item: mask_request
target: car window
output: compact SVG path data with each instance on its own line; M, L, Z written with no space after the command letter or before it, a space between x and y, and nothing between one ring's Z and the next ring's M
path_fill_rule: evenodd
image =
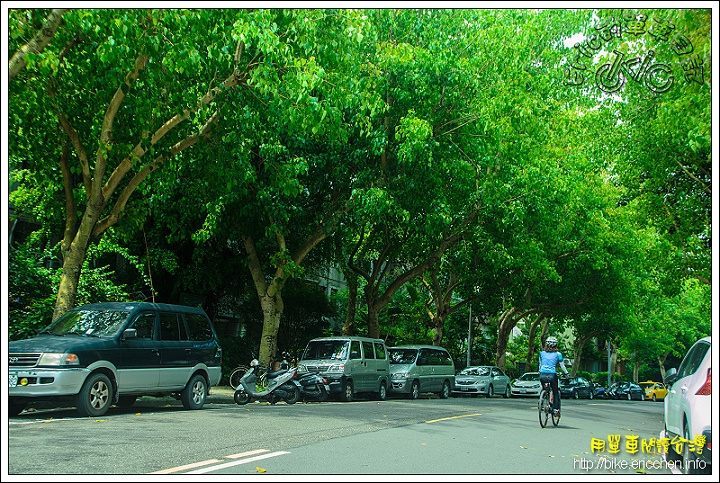
M181 314L162 312L160 315L160 325L161 327L160 332L161 340L166 341L173 341L188 340L183 319Z
M155 339L155 318L156 318L154 313L144 313L139 315L135 322L130 327L136 329L136 337L139 339L151 340Z
M360 342L358 341L353 341L351 342L350 351L350 359L360 359L361 357Z
M698 370L710 346L703 342L694 345L683 360L678 370L677 380L693 374Z
M383 343L379 342L374 342L376 358L379 359L385 359L386 357L386 353L385 346Z
M197 341L205 341L214 339L212 329L207 318L199 314L186 314L186 320L188 328L190 340Z
M391 365L392 364L411 364L415 362L418 353L417 349L389 349L388 352Z
M364 341L362 343L364 354L366 359L375 359L373 346L372 342Z
M57 335L64 335L73 334L102 337L105 336L113 336L120 330L127 319L129 312L122 310L112 310L78 309L67 312L54 321L41 332Z

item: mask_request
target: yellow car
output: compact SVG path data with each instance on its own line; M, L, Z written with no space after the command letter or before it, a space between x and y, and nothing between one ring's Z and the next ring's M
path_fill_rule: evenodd
M668 392L667 388L663 383L651 381L646 381L638 383L645 392L645 399L654 401L663 400Z

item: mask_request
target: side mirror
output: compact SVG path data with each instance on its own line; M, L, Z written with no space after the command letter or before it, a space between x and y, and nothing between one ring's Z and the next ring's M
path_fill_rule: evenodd
M667 371L666 371L665 375L663 379L664 384L669 388L677 379L678 373L677 375L677 370L676 368L672 368Z
M135 338L137 338L137 329L133 328L128 328L130 329L125 329L123 333L123 339L125 340Z

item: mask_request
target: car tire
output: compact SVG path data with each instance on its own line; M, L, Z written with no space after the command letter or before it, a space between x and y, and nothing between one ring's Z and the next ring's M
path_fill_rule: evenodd
M577 391L573 391L573 398L575 399L579 399L579 392Z
M116 404L120 407L129 407L133 405L135 403L138 396L136 395L127 395L123 396L119 396L118 403Z
M682 473L688 475L694 475L706 473L707 469L704 472L703 469L698 467L700 461L695 454L690 451L690 444L684 442L683 446L682 463ZM683 430L685 440L693 441L688 426L687 421L684 421Z
M377 399L381 401L382 401L386 400L387 394L387 386L385 382L386 381L382 381L378 392L377 395Z
M442 399L446 399L449 397L451 390L449 381L445 380L443 384L442 388L438 396Z
M589 399L592 400L594 399L594 390L590 390L589 395Z
M199 374L194 374L186 386L181 392L181 401L185 409L192 410L202 409L208 392L207 382L203 376Z
M657 398L655 394L652 395L652 400L653 402L657 402Z
M346 402L351 402L353 399L353 386L352 382L348 380L348 381L345 382L342 393L341 394L341 401Z
M488 398L492 398L494 394L494 390L492 385L490 385L488 389L487 396Z
M632 400L632 396L631 392L628 392L627 396L627 400L630 401Z
M503 398L509 398L510 396L510 390L509 386L506 386L505 393L503 394Z
M113 386L108 376L103 373L96 373L90 375L84 383L80 391L75 398L77 412L82 416L89 416L96 417L104 415L111 406L113 399Z
M414 400L418 399L420 391L419 390L419 382L416 380L414 380L411 385L411 390L409 394L409 399Z

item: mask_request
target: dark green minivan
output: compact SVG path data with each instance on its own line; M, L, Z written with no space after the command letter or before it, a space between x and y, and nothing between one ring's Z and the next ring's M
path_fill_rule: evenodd
M29 403L37 401L59 402L72 401L80 415L97 417L106 413L112 404L132 405L137 397L145 395L160 396L171 394L178 395L185 409L199 409L203 406L210 387L220 382L222 352L213 325L203 309L196 307L143 302L109 302L86 305L70 310L32 338L9 343L9 416L18 415Z

